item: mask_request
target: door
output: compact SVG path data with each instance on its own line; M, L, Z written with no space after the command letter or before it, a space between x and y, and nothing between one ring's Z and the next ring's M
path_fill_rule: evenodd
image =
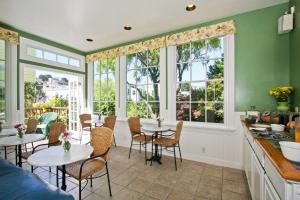
M69 83L69 130L74 131L81 131L79 130L80 124L79 115L82 111L83 107L83 79L80 77L72 77L72 78Z

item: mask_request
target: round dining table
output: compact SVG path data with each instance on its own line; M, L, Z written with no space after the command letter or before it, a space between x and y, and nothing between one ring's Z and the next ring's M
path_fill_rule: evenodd
M66 185L66 165L69 164L85 159L89 158L93 151L93 147L87 144L72 144L70 149L69 151L65 151L62 145L58 146L54 146L46 149L40 150L33 154L29 156L28 160L27 161L30 165L40 167L56 167L61 166L62 170L62 184L61 189L65 191L66 191L67 186Z
M170 127L168 126L162 126L158 127L158 125L144 125L141 127L143 131L147 133L151 133L153 134L155 139L157 139L160 132L161 133L166 132L170 130ZM162 164L161 161L161 156L158 151L158 146L159 145L155 144L155 152L153 156L151 158L147 159L147 161L151 161L151 160L156 162L160 164Z
M83 121L85 122L83 123L90 124L91 127L94 123L94 125L96 128L98 123L98 127L104 126L103 125L103 124L101 120L97 118L93 118L90 120Z
M15 128L12 128L8 129L2 129L0 133L0 138L5 137L11 136L15 136L17 134L17 130ZM6 160L7 158L7 148L8 147L4 146L4 156Z
M16 146L16 164L20 167L22 167L22 145L38 141L43 140L45 137L45 135L41 134L26 134L21 138L16 136L12 136L4 137L0 138L0 146L4 147L11 146Z

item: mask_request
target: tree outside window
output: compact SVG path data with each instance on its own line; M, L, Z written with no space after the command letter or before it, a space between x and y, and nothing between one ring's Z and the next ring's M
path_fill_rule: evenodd
M115 115L115 71L116 61L113 57L112 59L101 60L97 61L94 62L94 92L93 103L94 113L100 113L103 115Z
M127 57L127 117L132 117L133 116L143 118L155 118L159 115L160 111L160 69L159 65L160 49L155 49L147 51L129 55Z
M178 45L176 49L177 73L176 105L176 119L180 120L196 122L201 122L224 123L224 57L223 38L214 38L214 39L195 42L187 44Z

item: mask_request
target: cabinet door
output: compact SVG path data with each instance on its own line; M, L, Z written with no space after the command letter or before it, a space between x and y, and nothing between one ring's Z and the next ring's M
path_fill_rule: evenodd
M264 198L262 199L267 200L280 200L280 199L277 193L267 176L265 174L265 176L264 180L265 178L264 184L265 182L264 186L265 184L264 189Z
M253 151L252 158L252 185L253 183L252 192L252 196L254 200L259 200L263 199L264 187L264 171L254 152Z
M247 179L250 191L252 194L252 176L251 174L252 168L251 164L252 160L252 149L247 139L245 137L244 139L244 162L245 172Z

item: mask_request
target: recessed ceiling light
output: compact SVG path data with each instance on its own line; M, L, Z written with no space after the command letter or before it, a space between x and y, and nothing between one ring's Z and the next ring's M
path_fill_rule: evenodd
M190 4L186 6L186 11L194 11L196 9L196 5L192 4Z
M126 26L128 25L124 26L124 30L131 30L133 28L130 26Z
M86 41L91 42L93 42L93 39L87 38Z

